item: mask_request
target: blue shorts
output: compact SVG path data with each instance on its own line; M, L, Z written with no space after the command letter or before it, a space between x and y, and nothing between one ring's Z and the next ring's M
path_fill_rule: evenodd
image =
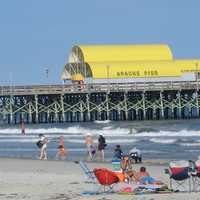
M146 177L142 177L140 180L140 183L142 184L149 183L147 184L151 184L155 183L156 180L153 178L149 176L144 176Z

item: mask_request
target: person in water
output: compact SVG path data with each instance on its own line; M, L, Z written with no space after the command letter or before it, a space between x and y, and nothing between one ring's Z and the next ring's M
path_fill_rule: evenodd
M60 136L59 138L59 142L58 151L56 157L57 158L61 160L65 160L67 155L67 153L64 142L64 136Z
M85 143L87 148L87 152L90 160L92 160L94 157L96 153L96 151L93 140L92 135L89 133L88 132L85 138Z
M40 151L40 160L46 160L47 158L46 148L47 148L48 139L45 135L41 134L39 134L39 143L41 144Z

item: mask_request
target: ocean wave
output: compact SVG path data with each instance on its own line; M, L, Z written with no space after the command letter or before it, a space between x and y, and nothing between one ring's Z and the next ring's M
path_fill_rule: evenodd
M177 140L176 139L172 139L160 138L154 138L150 139L151 142L163 144L172 144L176 142Z
M196 136L200 136L200 131L185 130L182 130L178 131L167 131L151 132L145 132L134 134L135 137L162 137L166 136L175 137L187 137Z
M101 121L97 120L93 122L95 123L102 124L106 124L111 122L111 120L107 120Z
M196 146L200 146L200 143L181 143L178 145L189 147Z
M106 143L111 144L115 144L130 143L134 143L139 141L136 139L108 139L107 138ZM76 143L85 143L85 140L83 139L68 139L67 142ZM97 144L98 142L98 140L93 140L95 141L93 142Z
M75 127L59 128L26 128L25 130L26 134L57 134L55 133L63 135L67 134L72 135L76 134L81 135L87 135L85 134L90 133L93 135L106 135L111 136L118 135L126 135L130 133L130 130L126 128L122 128L110 129L112 128L106 129L93 129L85 128L78 126L73 126ZM0 129L0 134L21 134L21 130L19 128L12 129L14 128L8 129L8 128L6 129Z

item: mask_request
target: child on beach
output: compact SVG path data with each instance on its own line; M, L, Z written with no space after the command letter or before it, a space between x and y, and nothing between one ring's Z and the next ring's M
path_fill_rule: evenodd
M96 151L93 140L92 135L89 133L88 132L85 138L85 143L87 147L87 151L89 156L89 158L91 161L94 157L96 153Z
M64 136L60 136L59 138L59 142L58 151L56 157L58 159L65 160L67 155L67 152L65 148L64 140Z

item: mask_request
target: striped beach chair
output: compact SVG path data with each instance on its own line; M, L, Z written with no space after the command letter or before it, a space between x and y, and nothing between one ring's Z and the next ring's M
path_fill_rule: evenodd
M191 180L190 169L190 165L189 161L181 160L179 161L171 161L169 164L169 169L165 169L165 173L169 174L170 182L170 188L174 191L187 191L191 192Z

